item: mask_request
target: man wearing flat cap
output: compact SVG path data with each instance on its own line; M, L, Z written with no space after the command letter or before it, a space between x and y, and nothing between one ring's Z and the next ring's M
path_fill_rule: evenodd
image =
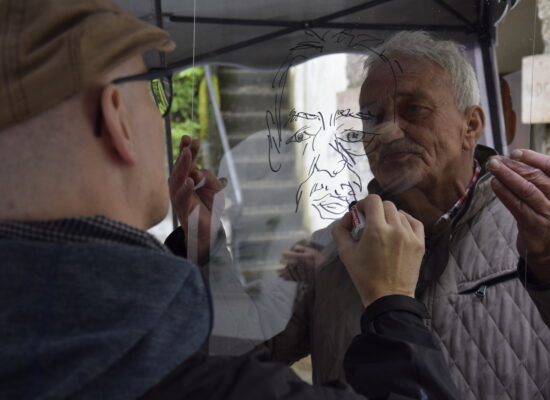
M153 399L364 398L345 386L310 387L286 367L265 361L265 355L255 353L237 358L209 357L203 347L212 326L211 298L199 267L171 253L144 230L161 221L168 211L168 186L166 182L163 119L171 105L171 82L168 70L146 70L143 54L152 51L168 51L175 47L166 32L129 16L108 0L0 0L0 239L0 399ZM367 308L362 317L363 330L351 346L348 367L360 392L380 398L457 398L438 346L422 322L426 309L412 297L424 248L421 223L374 198L367 217L394 228L392 235L400 244L400 257L392 258L386 269L402 268L409 278L404 285L373 284L380 272L365 267L363 250L349 235L351 220L343 219L334 234L346 252L346 263ZM185 141L171 180L173 195L184 204L211 207L207 200L222 187L211 173L194 169L192 145ZM386 356L376 361L368 357L373 347L386 348ZM205 179L201 193L195 192L194 178ZM375 238L369 241L370 248L381 246Z

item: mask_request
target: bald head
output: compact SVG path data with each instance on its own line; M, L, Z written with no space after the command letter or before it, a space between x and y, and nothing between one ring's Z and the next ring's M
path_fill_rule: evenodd
M0 219L39 220L80 216L103 215L128 223L139 228L147 228L163 218L167 209L167 202L162 119L148 92L148 81L137 81L114 85L110 83L113 79L145 72L145 66L141 56L134 56L112 69L97 80L94 84L48 111L29 120L0 132L0 158L3 164L0 170L0 183L5 194L0 199ZM99 138L94 135L95 122L100 106L102 111L101 129L103 134Z

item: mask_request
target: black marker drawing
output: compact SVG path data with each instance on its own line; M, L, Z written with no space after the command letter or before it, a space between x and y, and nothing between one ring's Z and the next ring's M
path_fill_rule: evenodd
M348 208L349 202L357 200L357 196L363 189L362 177L356 172L357 162L366 162L365 150L378 133L368 128L377 124L377 116L370 113L354 112L348 109L336 110L329 112L293 109L286 115L281 111L290 68L316 56L326 53L329 48L337 48L341 52L359 52L363 54L377 56L390 67L395 78L393 64L382 54L377 53L371 49L383 41L369 34L356 34L350 31L326 31L322 33L311 30L304 31L311 39L299 43L290 49L289 55L281 65L272 83L273 88L278 89L273 109L266 111L266 122L268 130L268 161L272 172L278 172L282 165L277 159L285 145L296 145L301 146L299 154L310 156L311 161L307 168L306 178L298 185L295 199L297 212L301 203L307 201L316 209L321 219L331 220L338 219ZM337 161L328 159L318 150L321 144L329 147L336 157ZM360 119L364 129L359 130L350 128L350 121ZM343 182L336 182L337 175L350 177ZM301 127L293 131L295 123Z

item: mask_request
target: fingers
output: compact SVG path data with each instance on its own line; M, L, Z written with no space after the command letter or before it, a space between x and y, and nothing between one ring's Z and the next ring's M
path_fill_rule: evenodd
M293 250L296 252L301 253L306 253L310 251L312 249L309 247L298 244L297 244L293 246Z
M182 183L178 189L173 192L172 197L172 202L175 209L182 224L184 223L194 203L193 194L193 186L194 184L191 178L187 177Z
M197 170L195 185L204 179L204 183L202 187L197 191L208 191L216 193L224 189L219 179L208 169Z
M180 155L178 159L180 158L182 154L186 149L190 152L191 156L191 160L193 164L193 168L191 168L190 173L191 177L192 177L196 184L201 180L202 176L194 166L196 165L196 160L198 153L200 149L200 141L197 139L192 139L189 135L185 135L181 138L179 147Z
M383 226L387 224L394 226L398 226L402 225L413 229L407 218L405 225L400 215L401 211L398 211L394 203L390 201L384 201L377 195L368 195L367 198L357 203L358 206L365 216L365 226Z
M193 156L193 160L195 160L199 152L200 148L200 141L197 139L193 139L189 147L190 147Z
M399 213L401 217L402 226L415 236L420 244L424 245L425 240L424 225L419 221L407 213L399 209Z
M181 137L179 147L180 154L183 148L189 146L192 140L192 138L186 135L185 135Z
M282 261L288 263L295 263L299 259L300 255L292 251L286 251L282 253Z
M200 141L186 135L181 138L180 145L180 154L175 162L172 175L176 178L169 181L172 186L179 187L183 179L184 179L188 176L192 178L195 185L198 185L204 177L204 170L198 170L196 167L196 160L200 147ZM221 191L221 184L215 186L219 186Z
M184 182L189 176L190 171L192 166L192 157L191 153L189 149L185 149L181 151L180 155L176 161L173 168L172 173L169 178L169 184L170 192L172 196L177 192Z
M306 276L303 272L301 268L300 268L295 265L290 265L286 266L280 276L284 279L299 282L297 281L302 281L306 280Z
M363 200L357 203L356 205L365 217L365 225L367 226L378 227L386 225L387 221L386 220L384 205L379 195L369 195Z
M503 157L500 161L507 167L514 171L518 175L529 182L533 183L547 198L550 197L550 176L541 169L532 166L522 162L509 159Z
M338 221L334 225L331 231L332 236L336 243L340 253L351 247L355 246L356 242L354 240L351 236L350 232L352 228L352 222L350 213L348 212Z
M390 201L383 201L383 206L385 215L386 223L393 226L397 226L401 224L401 218L394 203ZM404 226L408 226L408 224Z
M183 135L180 141L179 148L180 153L184 148L188 148L191 150L192 158L194 161L200 149L200 141L197 139L193 139L189 136L187 135Z
M509 157L515 160L527 164L534 168L537 168L544 172L545 174L550 176L550 156L538 153L532 150L519 149L513 151Z
M543 171L518 161L502 158L498 159L492 158L488 165L490 170L496 179L493 179L493 187L496 195L498 192L504 195L506 199L513 202L510 205L514 208L519 208L514 203L513 198L505 193L499 185L499 183L503 186L516 197L531 207L534 211L543 215L548 215L550 212L550 177L546 175ZM504 204L507 204L502 198Z
M413 231L417 237L424 241L425 235L424 227L423 223L415 218L408 214L403 211L400 212L405 216Z
M542 223L542 218L536 211L531 208L529 204L523 201L517 196L515 192L511 190L497 179L495 178L491 181L491 185L495 194L512 214L518 223L522 225L528 224L529 225L536 225Z
M307 253L300 253L289 251L291 252L283 252L283 259L287 264L292 265L300 265L308 267L315 267L315 261L311 255Z

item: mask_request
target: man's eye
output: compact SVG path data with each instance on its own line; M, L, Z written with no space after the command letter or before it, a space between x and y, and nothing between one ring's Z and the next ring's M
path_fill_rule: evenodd
M429 110L425 107L417 104L409 104L404 107L404 114L408 116L414 116L416 117L425 115Z
M292 142L300 143L304 141L306 141L312 137L313 135L308 133L305 129L298 131L291 136L291 137L287 139L286 144L288 144Z
M347 130L345 131L344 131L342 136L342 140L346 142L351 143L362 142L367 136L369 134L363 131L355 130Z

